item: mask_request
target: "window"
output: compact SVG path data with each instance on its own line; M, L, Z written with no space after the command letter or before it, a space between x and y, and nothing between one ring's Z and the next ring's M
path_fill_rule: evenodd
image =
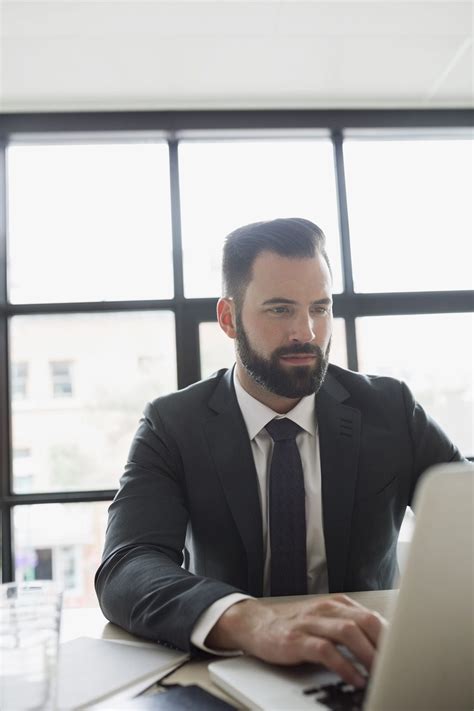
M474 432L473 353L474 320L472 314L457 314L453 313L374 317L357 319L360 369L364 372L389 375L405 381L426 411L439 422L450 438L465 454L472 454L474 450Z
M101 559L109 502L87 503L18 505L13 508L14 542L14 560L16 580L52 579L58 582L64 587L65 593L64 603L65 607L94 606L97 602L93 584L95 571Z
M54 362L50 363L52 386L52 392L54 397L71 397L73 393L72 386L72 362L61 361L59 362Z
M16 316L10 320L10 338L12 352L31 352L32 364L36 372L35 399L30 401L27 409L12 404L12 437L14 447L20 449L26 441L35 453L36 463L27 493L116 488L126 460L131 440L146 402L177 387L176 364L176 350L174 342L174 316L168 311L81 313ZM144 352L148 354L137 369L137 362ZM65 354L76 360L59 360ZM48 382L48 362L52 383ZM51 399L51 386L55 395Z
M389 139L348 139L344 145L344 151L355 289L362 292L392 292L473 289L472 218L473 174L472 168L474 141L463 138L407 138L393 137Z
M336 292L342 291L342 285L335 177L332 144L328 138L287 140L182 141L179 148L185 294L189 297L219 296L221 291L220 268L223 237L233 229L252 222L280 217L300 216L315 221L326 233L328 254L333 266Z
M169 298L173 291L168 160L168 146L163 142L90 143L86 139L81 142L19 145L12 142L7 151L8 223L10 264L9 295L11 303L111 300Z
M404 379L420 401L467 456L473 456L472 289L472 136L467 133L473 119L470 111L419 112L396 111L140 112L129 114L0 115L0 172L5 164L6 194L0 193L0 253L8 256L0 262L0 365L9 363L10 389L5 381L7 369L0 367L0 443L0 505L4 520L1 562L4 581L49 577L64 583L66 605L94 605L93 576L101 556L108 506L118 485L145 403L234 363L233 343L216 324L215 307L220 291L220 263L224 235L245 223L282 216L300 216L315 221L325 232L334 275L334 329L330 362L343 367ZM401 540L410 538L410 517L406 518Z
M28 364L25 362L13 362L11 365L11 383L12 399L24 399L27 397L28 375Z

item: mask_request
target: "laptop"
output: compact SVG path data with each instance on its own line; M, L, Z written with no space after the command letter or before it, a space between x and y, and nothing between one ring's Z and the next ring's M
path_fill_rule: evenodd
M384 634L367 690L356 690L335 674L318 665L307 664L296 667L283 667L266 663L251 657L241 656L211 663L209 669L212 680L246 708L273 711L297 711L307 709L314 711L345 711L472 711L474 707L474 586L474 464L453 463L433 466L423 476L415 494L416 525L390 626Z

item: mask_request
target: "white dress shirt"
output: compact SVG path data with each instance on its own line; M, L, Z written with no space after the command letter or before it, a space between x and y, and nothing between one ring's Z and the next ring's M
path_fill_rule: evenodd
M248 433L257 474L262 517L264 564L263 592L265 596L270 595L270 534L268 521L269 474L274 442L264 427L273 419L285 417L293 421L304 430L296 435L296 441L300 454L303 471L305 490L307 569L308 593L323 593L328 591L327 567L323 527L321 489L321 475L318 431L315 413L315 394L302 398L294 408L284 415L277 413L253 397L242 387L234 369L234 384L237 398ZM194 645L204 650L222 654L221 650L212 650L203 643L206 637L221 615L233 604L250 596L236 593L221 598L211 605L199 618L193 630L191 640Z

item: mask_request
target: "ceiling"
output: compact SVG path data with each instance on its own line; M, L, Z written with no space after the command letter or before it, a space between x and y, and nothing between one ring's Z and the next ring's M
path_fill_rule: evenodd
M310 0L246 0L146 0L0 0L0 111L262 108L472 107L473 85L473 2L450 0L370 0Z

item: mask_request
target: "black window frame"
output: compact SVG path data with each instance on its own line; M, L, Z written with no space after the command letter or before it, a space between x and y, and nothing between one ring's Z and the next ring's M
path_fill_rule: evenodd
M448 109L334 110L265 110L32 113L0 114L0 503L2 542L2 571L4 583L14 579L12 513L14 506L47 503L97 502L112 500L116 490L15 494L12 489L11 395L9 382L8 343L8 321L12 316L40 314L95 313L112 311L171 310L175 317L178 389L200 379L199 322L215 320L215 298L188 298L184 297L178 153L179 141L193 135L219 138L224 131L227 137L241 138L253 131L264 137L264 133L307 131L327 131L333 143L335 165L344 291L334 296L334 315L345 319L348 368L358 370L355 318L363 316L474 312L474 291L457 291L394 293L354 293L344 167L343 144L345 133L355 129L382 131L389 129L417 132L421 130L473 129L474 111L466 108ZM127 133L137 139L154 135L168 142L173 256L174 298L162 300L32 304L10 304L7 299L7 238L6 149L10 142L40 136L52 140L57 137L64 141L103 135L119 137Z

